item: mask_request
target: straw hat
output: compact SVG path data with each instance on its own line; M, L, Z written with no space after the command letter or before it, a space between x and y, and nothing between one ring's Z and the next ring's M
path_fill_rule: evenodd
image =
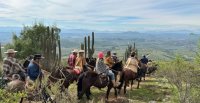
M7 52L5 52L3 53L10 54L18 52L13 49L8 49Z
M34 57L34 59L44 59L46 57L44 57L40 54L35 54Z
M79 53L84 53L84 50L79 50Z
M76 49L75 48L72 52L72 53L76 52L77 54L78 50Z

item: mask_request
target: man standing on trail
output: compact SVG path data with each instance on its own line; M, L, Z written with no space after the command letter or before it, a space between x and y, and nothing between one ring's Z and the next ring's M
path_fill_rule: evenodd
M28 66L28 70L27 70L29 78L30 79L34 81L39 77L39 79L41 79L42 73L41 71L40 60L44 58L41 54L35 54L33 59Z
M8 49L7 52L4 53L7 54L7 57L3 59L3 75L6 77L11 78L13 74L19 74L21 78L25 80L25 76L24 72L25 72L22 68L17 62L17 59L15 57L15 53L18 52L13 49Z
M75 49L71 52L73 53L69 55L68 60L67 62L69 67L71 68L69 69L74 69L75 67L76 57L77 59L77 54L78 50Z

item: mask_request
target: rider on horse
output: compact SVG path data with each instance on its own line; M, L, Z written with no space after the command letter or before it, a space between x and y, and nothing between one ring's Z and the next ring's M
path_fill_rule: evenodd
M69 67L71 68L69 69L74 69L75 67L75 66L77 55L78 50L74 49L72 52L73 53L69 55L68 60L67 62Z
M104 62L103 59L104 55L103 52L99 52L98 55L98 59L97 60L95 69L98 74L104 73L110 77L112 82L115 88L116 87L118 86L116 82L115 83L115 78L114 73L110 70L110 66L109 68Z
M132 52L131 55L126 62L125 68L129 69L136 73L137 73L137 71L139 67L138 63L139 63L135 56L136 53L134 52Z
M84 56L84 50L79 50L79 54L77 58L76 57L75 67L75 71L78 75L79 74L83 72L83 66L86 65L86 60Z
M119 60L117 56L117 53L115 51L112 56L112 59L114 63L120 62L119 61Z
M17 61L15 57L15 53L18 52L13 49L8 49L7 52L4 53L7 54L7 57L3 59L3 73L5 77L11 78L13 74L19 74L21 78L23 78L25 81L25 73L24 75L25 70L22 69L22 68Z
M33 81L35 81L37 78L42 76L42 74L41 67L39 63L40 63L40 60L44 58L41 54L36 54L35 53L34 58L30 63L28 66L28 70L27 70L29 78L30 79Z
M112 59L111 52L112 51L107 51L107 55L104 57L106 57L104 62L105 62L106 65L110 68L113 66L114 62Z

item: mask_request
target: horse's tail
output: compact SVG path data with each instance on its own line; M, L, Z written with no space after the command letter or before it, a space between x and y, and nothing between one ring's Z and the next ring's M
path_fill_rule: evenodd
M123 85L124 81L125 72L123 71L122 71L119 82L120 82L120 86L119 84L118 89L121 89Z

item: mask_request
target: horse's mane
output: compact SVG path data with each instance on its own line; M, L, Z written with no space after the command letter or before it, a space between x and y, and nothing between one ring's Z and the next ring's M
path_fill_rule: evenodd
M92 77L93 78L98 76L98 74L96 72L92 71L88 71L86 77Z
M118 69L122 69L123 67L122 61L120 61L116 63L111 67L111 69L121 71Z

